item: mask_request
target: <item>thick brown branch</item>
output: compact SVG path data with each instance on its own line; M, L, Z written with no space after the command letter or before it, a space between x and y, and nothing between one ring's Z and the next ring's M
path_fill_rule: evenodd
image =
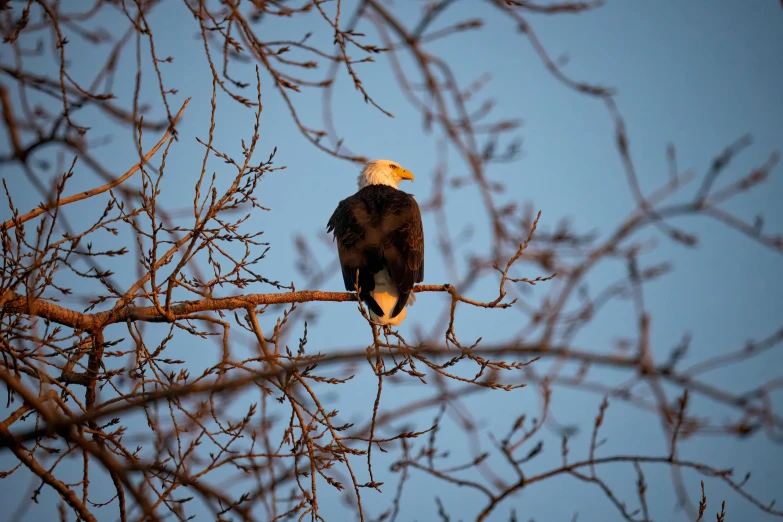
M140 321L145 322L169 322L168 318L155 306L138 307L130 306L121 308L116 311L108 311L93 313L81 313L44 300L29 301L26 297L16 294L2 308L3 313L37 316L82 331L92 332L111 324ZM181 302L171 306L172 318L181 319L195 313L207 311L227 311L264 305L286 304L312 302L356 302L356 293L316 291L305 290L290 292L263 294L251 294L240 296L217 298L210 298ZM467 299L456 293L454 286L446 285L420 285L414 288L414 292L446 292L456 296L461 302L489 308L489 304Z

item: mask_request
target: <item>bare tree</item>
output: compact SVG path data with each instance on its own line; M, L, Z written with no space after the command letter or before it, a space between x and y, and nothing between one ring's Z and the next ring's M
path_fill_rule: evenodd
M525 503L520 494L537 483L567 477L595 488L625 520L652 520L659 509L647 494L649 469L667 467L686 520L725 519L725 508L709 489L721 484L734 492L728 503L750 503L758 513L780 518L783 511L755 494L753 484L722 467L688 457L680 442L719 435L742 439L761 431L777 445L783 440L783 419L771 400L780 378L743 393L701 377L704 372L757 357L781 345L783 329L731 352L684 367L689 337L667 355L652 348L645 284L670 272L670 265L645 262L652 245L639 237L648 230L688 247L698 239L673 223L676 218L701 215L781 254L783 239L727 211L726 202L761 185L779 161L776 153L760 160L758 168L717 190L714 182L751 141L744 136L718 153L702 176L679 170L674 147L669 148L670 175L654 192L644 192L637 178L626 128L612 89L571 79L538 39L531 17L575 14L600 7L600 1L552 3L488 0L475 12L500 14L559 83L606 107L635 207L606 237L584 232L524 205L492 176L494 165L518 158L518 119L494 117L485 77L465 85L432 46L444 40L485 38L479 17L444 26L438 23L457 2L428 2L414 24L385 1L122 1L64 2L33 0L6 3L1 19L0 96L6 140L0 146L2 172L19 172L23 180L3 179L7 201L2 220L0 375L8 393L0 428L3 482L33 478L31 500L54 494L49 515L88 521L177 519L258 520L347 519L332 500L340 497L354 520L397 520L406 502L406 484L419 477L433 488L432 503L419 519L453 518L449 498L434 491L464 492L476 499L475 520L517 518ZM428 331L385 334L367 322L364 347L346 347L344 339L310 338L308 328L326 308L350 301L367 318L354 293L317 290L339 271L335 259L322 263L311 238L296 236L297 266L274 276L264 264L270 246L259 227L275 196L258 185L279 170L275 146L262 141L264 106L283 103L303 140L351 170L367 159L342 139L334 113L367 104L385 119L393 114L361 80L386 65L392 68L398 87L439 142L430 198L420 203L427 219L428 264L427 283L414 288L444 307ZM621 403L658 422L668 441L668 451L612 451L601 430L612 403ZM173 60L160 42L167 23L188 24L212 77L212 86L180 82L176 93L165 68ZM635 314L636 337L620 346L582 350L572 342L613 300L627 299ZM600 398L586 451L571 446L576 430L554 420L552 397L569 387ZM468 252L466 237L448 229L455 187L475 192L488 244ZM508 391L520 407L501 410L507 432L485 439L465 402L478 395L489 404ZM241 105L250 131L236 154L221 147L218 105ZM509 307L517 311L507 336L465 341L467 323L479 324L471 312L501 313ZM183 119L194 107L181 96L212 88L209 128L183 130ZM172 172L178 141L196 140L203 154L196 177ZM584 286L598 264L608 259L625 268L612 285L593 293ZM99 152L108 139L139 156L134 165L107 164ZM371 399L354 419L336 409L356 383ZM187 208L163 208L165 180L173 178L193 202ZM732 419L728 422L709 421L697 409L705 399L721 405ZM631 499L610 477L619 469L635 473ZM622 372L624 383L617 386L593 377L604 368ZM336 78L350 78L349 102L337 101ZM19 208L20 191L35 191L39 207ZM318 99L324 120L300 108ZM21 520L31 504L23 499L12 520ZM264 227L295 234L283 224L263 220ZM74 44L91 49L89 57L71 54ZM396 392L417 384L418 398ZM324 227L327 216L312 216L313 227ZM192 353L218 354L213 363ZM114 486L107 499L103 477Z

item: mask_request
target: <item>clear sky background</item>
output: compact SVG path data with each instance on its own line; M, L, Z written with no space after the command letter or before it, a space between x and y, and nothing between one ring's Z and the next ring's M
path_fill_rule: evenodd
M783 145L783 11L777 0L607 1L606 7L578 16L532 17L530 21L552 56L568 53L567 74L576 79L617 88L641 185L648 191L667 180L666 145L676 144L681 169L703 174L723 147L749 132L755 143L731 164L718 188L745 175ZM507 198L543 209L542 226L547 229L567 217L579 232L597 230L603 238L635 207L614 144L614 128L601 101L569 91L549 75L513 25L480 3L462 0L436 24L437 28L474 15L485 19L485 28L429 47L447 60L464 83L489 71L498 113L523 119L523 155L518 162L491 167L490 176L508 185ZM690 218L675 222L702 239L696 250L675 245L650 228L637 237L659 237L659 247L645 262L672 261L675 272L649 286L646 299L652 315L652 347L660 361L688 330L694 338L686 364L737 348L783 327L783 261L779 254L711 221ZM258 156L263 159L277 146L276 164L287 169L265 176L257 194L271 212L254 214L247 227L263 230L272 247L261 269L265 277L305 284L294 268L293 235L303 233L326 264L334 258L334 246L321 241L325 224L339 200L354 192L358 167L320 152L302 139L268 76L262 76L264 102ZM399 90L385 59L358 69L366 88L396 118L388 119L363 102L345 74L340 74L335 106L335 124L350 150L366 156L393 159L414 172L417 181L403 188L425 202L431 194L437 135L422 132L421 118ZM160 203L170 209L192 205L192 186L200 171L202 152L194 137L206 138L210 116L211 76L190 15L179 2L164 2L150 19L160 56L175 56L175 62L161 66L168 85L180 91L171 101L174 112L185 97L192 97L169 160ZM754 470L750 490L763 501L783 500L783 451L761 432L741 441L717 436L682 442L682 456L736 469L737 477ZM507 520L513 507L520 520L567 521L579 510L579 522L620 520L617 512L596 487L563 477L531 487L502 505L491 520ZM472 492L434 481L414 472L406 488L399 520L435 520L435 494L443 500L453 519L472 520L483 501ZM617 402L610 408L604 433L611 435L602 453L664 454L668 443L655 419ZM321 315L309 324L310 352L366 346L368 329L352 304L303 306ZM464 400L479 425L485 447L492 450L487 434L503 435L519 413L537 414L538 402L534 386L509 393L483 393ZM558 423L583 426L572 442L572 456L587 456L591 423L602 397L556 387L553 410ZM727 208L747 221L762 213L768 230L783 233L783 169L778 166L764 188L734 200ZM573 342L580 348L605 352L617 338L635 333L633 308L628 300L611 306ZM519 329L521 315L512 310L484 312L463 309L458 332L461 339L510 340ZM778 350L749 364L702 377L734 393L781 375L783 357ZM220 96L215 147L240 157L239 140L252 134L253 113ZM464 250L480 250L489 228L484 215L471 212L479 198L474 188L450 192L448 214L454 235L471 223L476 233ZM375 393L374 380L365 373L345 387L332 406L358 425L367 421ZM686 520L676 507L668 468L645 467L654 520ZM725 498L729 521L773 520L715 481L708 481L709 519ZM445 297L421 294L401 330L405 334L430 324L439 316ZM94 150L98 158L119 175L138 159L125 137ZM364 491L364 501L376 517L389 503L399 475L387 472L389 460L379 454L375 470L383 470L384 494ZM40 200L14 166L2 172L20 209L33 208ZM406 383L389 387L381 409L435 394L433 387ZM636 502L633 468L626 465L604 468L603 475L628 502ZM193 349L185 337L170 349L193 369L215 364L217 351ZM88 77L100 64L90 59L91 46L75 37L69 47L72 70ZM27 479L0 481L0 504L14 508L29 495ZM320 91L295 97L298 111L312 127L321 126ZM465 438L451 435L454 418L448 418L440 433L442 447L454 449L450 462L463 463L467 448ZM600 265L588 281L594 291L624 275L623 263ZM548 434L544 454L528 466L531 474L559 463L557 435ZM425 2L397 0L393 10L411 24L419 18ZM324 490L320 502L326 520L342 520L340 498ZM448 283L442 260L428 257L425 283ZM69 213L73 223L98 217L105 199ZM493 299L498 284L493 276L473 290L470 298ZM693 404L699 415L728 420L728 412L708 402ZM66 193L98 185L95 176L82 173L78 170ZM133 69L118 76L117 94L124 102L132 92ZM285 20L262 26L265 39L286 34L293 26ZM120 260L114 268L120 281L135 280L136 267ZM161 114L150 75L142 98ZM99 20L104 26L124 31L127 21L120 15ZM333 37L311 16L316 39L328 45ZM698 500L699 476L685 473L692 500ZM342 280L336 272L320 289L342 291ZM434 411L411 419L417 429L428 428ZM51 59L40 59L31 70L52 74ZM607 383L622 382L629 374L597 373ZM450 153L450 174L458 175L466 167ZM41 520L41 506L31 506L22 520ZM2 451L0 470L7 470L14 460ZM427 251L436 254L435 236L427 235ZM146 149L160 137L152 132L145 134ZM86 109L79 122L100 121ZM218 160L211 162L211 171L227 172ZM131 239L121 236L106 243L113 247ZM0 62L9 63L10 54L0 46ZM431 214L425 218L425 231L435 229ZM101 520L114 520L114 511L103 510ZM115 129L95 129L93 140ZM512 470L498 467L498 473L510 478ZM303 315L297 318L295 330L301 332ZM547 288L536 288L533 295L544 296ZM244 80L253 77L250 70L241 70ZM695 183L682 196L693 196ZM297 35L308 30L297 24Z

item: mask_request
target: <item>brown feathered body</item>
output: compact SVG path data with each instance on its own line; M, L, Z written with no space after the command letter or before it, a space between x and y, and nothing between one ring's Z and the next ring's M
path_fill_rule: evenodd
M396 326L406 317L406 305L414 304L415 299L411 292L414 284L424 281L424 250L423 229L420 210L413 196L393 187L382 184L366 185L353 195L341 201L328 222L326 231L334 233L346 291L355 291L358 283L360 298L369 309L371 319L378 324Z

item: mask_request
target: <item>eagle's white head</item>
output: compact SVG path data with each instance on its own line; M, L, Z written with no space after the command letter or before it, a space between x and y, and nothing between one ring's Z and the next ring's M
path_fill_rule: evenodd
M358 177L358 186L360 190L368 185L381 184L397 188L399 181L406 180L414 181L414 177L411 172L401 167L398 163L391 161L378 159L367 163Z

